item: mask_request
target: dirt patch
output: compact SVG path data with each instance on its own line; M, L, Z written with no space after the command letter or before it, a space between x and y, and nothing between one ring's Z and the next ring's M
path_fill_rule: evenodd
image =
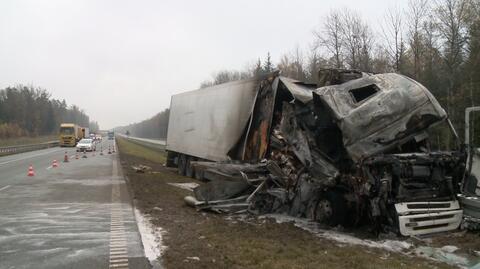
M167 268L452 268L447 265L416 257L393 253L379 249L347 245L340 245L336 242L316 237L290 223L279 224L271 220L252 217L242 220L238 217L199 212L185 205L183 198L192 192L167 183L185 183L194 182L198 184L202 182L176 174L176 170L164 167L157 159L149 148L140 149L148 152L144 155L139 148L131 150L131 143L121 138L118 143L124 174L128 177L130 190L140 210L152 217L152 222L168 232L162 239L167 248L161 259L161 263ZM153 173L135 173L131 166L139 164L147 165L152 168ZM155 151L156 154L163 155L162 151Z

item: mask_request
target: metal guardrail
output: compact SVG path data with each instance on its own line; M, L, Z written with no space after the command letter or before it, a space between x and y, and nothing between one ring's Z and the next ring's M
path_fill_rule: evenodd
M36 144L22 145L21 145L2 147L0 147L0 156L14 154L31 151L48 148L59 146L59 141L52 141L48 142Z
M121 137L135 143L145 146L155 148L162 150L164 150L166 145L165 146L165 141L162 140L148 139L134 137L123 135L118 135Z

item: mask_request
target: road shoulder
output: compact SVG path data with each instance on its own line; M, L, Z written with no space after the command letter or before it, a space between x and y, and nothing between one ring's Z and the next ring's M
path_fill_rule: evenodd
M185 205L183 201L184 196L191 194L189 190L170 185L169 183L203 183L193 179L177 175L174 169L167 168L154 157L147 158L143 156L155 156L155 150L130 143L119 138L120 158L124 173L129 178L128 185L138 208L143 214L149 216L154 224L166 231L163 241L166 249L161 258L162 264L167 268L312 268L319 268L320 265L329 268L449 268L449 266L425 259L386 251L381 249L353 246L345 244L340 245L336 242L314 236L310 233L296 227L291 223L278 223L270 219L241 216L230 216L199 212ZM130 166L142 164L151 168L145 173L137 173ZM164 154L160 151L156 150L156 154Z

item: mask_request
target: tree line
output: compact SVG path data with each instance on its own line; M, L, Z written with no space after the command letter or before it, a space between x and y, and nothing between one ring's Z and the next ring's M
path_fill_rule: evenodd
M405 8L392 7L385 11L382 20L373 28L361 14L347 8L332 10L322 18L321 22L312 33L312 40L280 56L277 63L272 62L270 54L241 70L221 70L212 75L212 78L201 83L201 88L236 80L249 78L278 69L283 76L313 83L318 82L318 70L326 68L354 69L370 73L379 73L394 72L406 75L420 82L430 90L446 110L455 127L460 131L464 129L464 107L479 105L480 97L477 89L480 85L480 0L410 0ZM137 133L156 133L152 130L139 130L143 128L157 128L155 124L142 124ZM443 129L446 135L442 137L444 145L451 145L451 133ZM156 130L161 132L166 134L166 130Z
M74 105L68 106L65 100L59 100L51 98L51 96L45 89L37 88L31 86L17 85L17 86L0 89L0 138L4 139L25 136L36 136L57 134L61 123L66 122L71 123L75 123L81 126L90 127L91 131L95 131L99 129L98 122L90 121L88 115L79 107Z
M314 83L318 82L318 71L323 68L354 69L370 73L381 73L394 72L406 75L420 82L430 90L446 110L456 129L462 131L464 127L464 112L466 107L478 105L480 101L478 89L480 85L480 0L410 0L406 8L392 7L385 11L383 18L376 28L372 27L360 13L346 8L331 10L321 21L312 34L312 41L303 48L297 47L281 56L277 64L272 64L269 53L263 62L259 59L255 65L249 66L243 70L223 70L214 74L212 79L201 83L201 87L217 84L241 78L248 78L263 72L270 72L272 66L281 71L282 75L300 80ZM445 130L443 144L451 145L451 133ZM476 124L476 129L480 128L480 124Z
M115 128L115 131L137 137L157 139L165 139L167 136L167 132L169 116L169 109L165 109L165 110L146 120L126 126L120 127Z

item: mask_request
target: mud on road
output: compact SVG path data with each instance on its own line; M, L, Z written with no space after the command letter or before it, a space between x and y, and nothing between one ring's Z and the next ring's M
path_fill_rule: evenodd
M233 215L229 216L200 212L185 205L183 198L192 192L172 185L168 183L203 183L194 179L178 175L174 169L164 167L164 152L153 150L120 138L118 143L123 171L128 180L130 191L138 209L143 213L150 216L153 223L166 231L162 239L166 249L160 259L161 264L166 268L453 268L445 264L414 256L390 252L382 249L344 244L318 237L289 223L278 223L272 219ZM145 165L152 168L145 173L137 173L130 166Z

